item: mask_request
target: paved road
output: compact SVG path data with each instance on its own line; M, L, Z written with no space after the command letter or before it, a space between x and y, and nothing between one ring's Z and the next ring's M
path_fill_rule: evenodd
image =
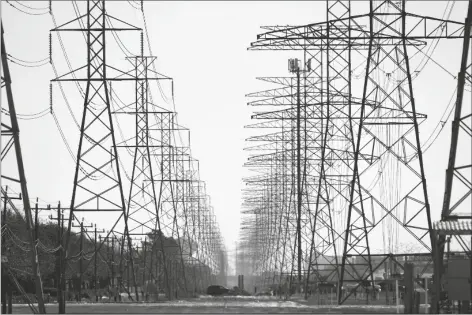
M202 298L180 301L165 302L148 304L144 303L90 304L67 304L67 313L75 314L79 313L83 314L104 313L122 314L127 313L158 313L208 313L212 314L235 313L247 313L251 314L272 313L301 313L299 314L328 313L336 314L349 313L396 313L395 307L379 306L333 306L333 307L313 305L308 305L305 303L293 301L283 301L270 297L263 297L259 298L253 297L218 297L214 298L210 297L204 297ZM24 305L15 305L13 309L13 313L32 313L28 307ZM57 305L53 304L46 305L47 313L57 313Z

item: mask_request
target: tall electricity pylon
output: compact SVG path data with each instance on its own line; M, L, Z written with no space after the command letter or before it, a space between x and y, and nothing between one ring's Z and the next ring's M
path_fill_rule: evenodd
M306 77L306 73L310 71L310 67L301 68L298 60L293 59L289 61L292 77L271 77L257 78L263 81L278 84L278 88L247 94L248 97L259 98L247 104L256 107L269 107L276 110L259 111L251 118L265 121L245 126L249 128L267 128L278 130L273 133L250 137L247 141L265 143L244 149L250 151L260 151L261 154L251 155L245 165L259 172L264 171L264 174L244 179L249 188L245 192L244 213L254 215L257 224L248 229L255 229L253 246L257 246L261 252L257 266L256 272L262 276L261 285L279 285L286 278L291 286L294 273L297 279L297 286L300 291L306 270L308 250L311 231L309 216L314 187L313 178L309 176L314 170L317 146L313 136L319 133L319 119L313 115L313 107L319 94L313 78Z
M146 236L157 231L161 231L161 227L159 210L158 199L154 182L153 158L152 154L155 150L150 133L150 118L155 114L159 114L163 111L149 101L149 81L155 80L171 79L161 75L151 77L149 74L154 72L150 68L156 57L135 56L127 58L133 65L136 82L135 103L127 107L123 107L113 113L116 114L130 114L135 115L135 145L124 145L122 146L133 150L133 158L132 173L130 181L130 187L126 215L128 219L128 234L131 236ZM165 281L168 293L170 297L168 279L167 266L163 263ZM136 298L138 300L138 292L135 271L133 268L132 273L134 283ZM166 255L164 249L162 252L163 260L166 261ZM160 237L161 248L164 248L163 238ZM129 252L130 258L133 256L133 252ZM134 105L134 109L128 109Z
M342 31L347 32L349 38L351 26L350 20L345 18L350 17L350 1L327 1L326 23L323 27L326 34L326 40L319 50L312 51L308 50L303 51L317 72L321 87L319 102L322 105L315 110L320 114L321 130L320 135L321 159L316 199L312 237L312 246L310 250L309 266L306 281L305 297L307 297L308 286L310 281L310 272L314 273L318 280L339 280L339 257L340 251L339 244L344 238L334 224L336 218L333 212L339 210L333 202L333 197L338 196L344 199L348 192L346 176L352 165L353 160L351 156L352 148L352 125L350 120L352 115L351 78L351 45L346 45L340 50L331 50L332 42L336 39L336 34ZM325 222L326 229L325 233L319 233L319 222ZM321 269L328 270L329 274L322 274ZM333 24L333 20L342 22ZM326 241L320 235L326 236ZM314 260L311 259L314 253Z
M446 173L445 190L441 215L441 221L445 222L449 221L466 220L470 222L472 218L471 212L472 202L472 159L471 155L472 149L472 100L470 95L467 97L465 93L465 84L472 84L471 75L472 60L470 42L472 20L472 1L469 1L465 25L460 70L458 74L457 91L454 116L452 127L451 139L448 163ZM432 305L432 312L436 313L440 312L439 305L440 307L442 277L445 272L445 264L444 259L446 239L446 235L435 232L436 251L434 277L435 292L436 292ZM471 252L470 243L465 239L466 235L461 235L454 232L454 240L458 243L471 259ZM471 268L470 272L472 272L472 263Z
M187 148L180 148L175 145L174 132L181 130L187 130L182 128L175 123L175 117L176 113L168 111L155 114L157 122L155 128L160 134L160 150L156 155L160 158L159 167L159 177L152 179L159 184L159 204L162 232L166 237L170 237L177 241L178 254L168 256L170 264L175 265L169 275L174 274L175 276L169 282L171 293L183 288L184 294L188 294L187 289L184 260L183 259L181 233L179 230L181 225L178 219L182 213L180 212L182 200L179 200L179 195L177 192L177 186L182 184L182 180L178 178L179 168L179 156L188 154ZM176 277L180 270L181 277ZM178 280L184 280L180 284Z
M344 142L344 151L348 152L348 160L339 160L344 163L340 188L336 188L326 170L334 171L333 165L325 158L320 166L326 185L319 185L318 196L328 201L326 212L344 213L343 203L336 204L336 199L347 203L348 209L343 227L331 227L335 237L343 246L341 263L336 263L340 289L344 280L356 283L373 278L373 273L393 254L401 254L401 249L390 246L380 255L384 259L373 261L370 242L381 239L383 232L400 234L429 253L433 252L431 233L432 227L419 136L419 124L427 117L417 112L413 91L407 47L421 49L430 39L463 39L464 23L406 13L405 1L371 1L369 13L351 16L349 1L328 1L327 21L300 26L275 26L263 27L268 31L259 35L257 41L251 44L250 50L301 50L312 60L312 68L317 68L316 62L321 62L322 75L326 93L320 102L327 107L318 109L318 115L322 117L328 132L323 132L322 150L326 153L337 153L331 147L343 150L334 144L339 138ZM367 64L362 90L353 90L350 54L350 48L365 56ZM321 50L325 50L328 58L311 58ZM396 260L396 264L402 268L402 263ZM391 184L389 191L384 190ZM350 296L345 296L341 302Z
M75 171L67 233L65 237L65 256L69 254L68 249L72 224L76 212L84 212L97 215L106 213L108 221L113 224L104 240L112 233L124 233L128 240L128 251L132 251L132 245L128 230L128 222L120 172L113 124L110 105L110 94L108 82L113 81L135 81L134 77L108 65L106 58L106 33L110 31L136 31L140 29L113 17L106 13L105 6L105 0L88 0L86 13L80 17L55 28L50 31L73 31L84 32L86 36L87 52L87 64L64 75L55 78L52 82L61 82L73 81L86 83L79 142ZM107 21L112 21L120 23L120 27L107 27ZM84 78L76 78L77 73L85 68L86 73ZM62 281L65 281L65 264L62 271ZM61 313L65 312L65 300L60 308ZM70 26L75 22L79 22L79 27ZM118 224L123 232L115 230ZM99 246L95 255L99 252L103 242ZM131 266L134 271L132 256L131 257ZM63 288L66 283L62 283Z
M6 47L4 39L4 31L2 22L1 27L1 58L3 74L2 79L2 88L5 87L8 107L8 115L9 119L2 120L1 129L1 134L2 142L8 139L2 148L1 155L2 163L7 156L13 156L13 152L9 153L13 147L16 161L16 167L17 173L2 169L1 179L21 184L20 185L26 225L30 247L30 255L35 285L36 295L38 303L38 311L42 314L46 314L43 297L42 283L39 266L38 254L33 233L33 222L24 166L20 142L19 132L19 128L13 96L12 83L7 57ZM6 190L2 189L2 195L7 204L12 205ZM2 255L2 265L5 263Z

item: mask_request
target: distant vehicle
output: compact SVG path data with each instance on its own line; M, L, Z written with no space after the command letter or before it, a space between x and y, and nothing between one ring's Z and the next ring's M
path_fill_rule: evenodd
M219 285L210 285L207 289L207 294L210 295L215 296L224 295L230 293L230 290L227 288L223 286Z
M336 290L337 286L335 283L328 282L324 281L326 282L322 282L318 283L318 288L321 290Z
M343 286L343 289L351 290L357 287L358 288L363 288L369 291L372 289L372 285L370 281L364 281L360 283L349 283ZM378 284L374 284L374 291L379 292L383 291L382 290L381 286Z

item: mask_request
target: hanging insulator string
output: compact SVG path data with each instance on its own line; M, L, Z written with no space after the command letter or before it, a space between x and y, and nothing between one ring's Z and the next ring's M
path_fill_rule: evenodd
M144 41L143 32L142 30L140 35L141 45L141 55L143 58L144 54Z
M49 86L50 90L50 113L52 113L53 109L53 98L52 100L53 94L53 90L52 83L50 83L50 88Z
M52 35L50 32L49 37L49 63L52 64Z

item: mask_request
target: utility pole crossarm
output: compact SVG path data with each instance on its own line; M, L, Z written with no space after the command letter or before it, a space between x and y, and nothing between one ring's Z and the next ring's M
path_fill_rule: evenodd
M69 26L75 22L81 22L85 25L87 25L87 21L88 15L86 14L83 15L63 24L52 29L49 31L83 31L81 32L96 31L100 32L103 31L142 31L142 28L139 28L119 19L112 16L104 12L103 19L107 19L108 24L111 25L111 19L119 23L119 27L115 26L108 28L103 25L99 25L95 28L91 27L98 23L98 22L90 24L87 28L66 28L66 26Z

